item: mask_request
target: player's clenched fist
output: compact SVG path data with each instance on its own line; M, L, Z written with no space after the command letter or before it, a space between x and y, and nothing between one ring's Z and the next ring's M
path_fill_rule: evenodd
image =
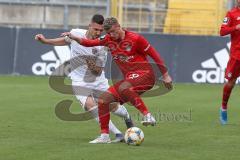
M163 76L163 82L166 88L170 90L171 89L173 88L172 82L172 78L170 77L168 73L165 73Z
M35 40L39 41L43 43L44 43L45 38L43 34L39 34L35 35Z

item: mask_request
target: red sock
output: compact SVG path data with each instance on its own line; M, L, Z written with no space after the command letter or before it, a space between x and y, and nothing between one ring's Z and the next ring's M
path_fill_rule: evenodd
M128 101L134 106L144 115L147 115L145 114L149 113L148 109L144 103L139 95L134 91L129 88L124 90L123 90L121 94L121 98L122 98L126 101Z
M223 90L222 105L222 109L227 110L227 105L229 98L231 94L232 88L234 87L232 87L227 84L225 84Z
M110 117L109 108L109 104L107 103L103 103L99 101L98 106L99 119L101 131L101 133L104 133L109 134L109 125Z

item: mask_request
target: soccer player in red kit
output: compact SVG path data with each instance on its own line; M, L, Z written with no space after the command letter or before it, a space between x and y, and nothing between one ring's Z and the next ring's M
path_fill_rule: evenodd
M113 59L120 69L124 77L124 79L116 83L108 89L108 92L103 93L100 98L98 102L99 110L99 115L101 130L101 136L94 140L89 143L108 143L110 138L109 137L109 130L108 123L110 118L109 109L109 105L114 102L118 102L122 103L129 102L139 110L143 115L143 119L142 124L146 126L149 125L155 126L156 121L140 97L140 94L150 89L154 86L155 80L154 72L150 64L147 59L147 56L149 56L155 61L163 76L163 81L165 85L168 89L172 89L172 80L168 73L167 69L162 59L159 54L148 42L144 37L136 33L132 32L122 29L116 18L112 17L108 18L104 21L104 29L107 34L105 37L98 39L94 40L82 39L73 35L69 33L63 33L62 36L68 36L72 39L76 41L80 44L87 47L94 46L107 46L112 54Z
M221 25L220 35L223 36L230 34L231 36L231 41L230 58L228 62L226 71L225 72L225 77L228 81L225 84L223 90L222 105L220 109L220 121L223 125L227 123L227 105L231 92L234 87L236 80L240 75L240 0L236 0L237 4L237 6L228 12L225 18L224 18L222 26Z

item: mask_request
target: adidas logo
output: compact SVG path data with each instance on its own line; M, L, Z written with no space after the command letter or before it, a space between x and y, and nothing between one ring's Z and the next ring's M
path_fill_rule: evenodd
M227 48L222 49L214 53L214 57L207 60L201 63L202 68L205 68L201 70L197 70L193 72L192 77L193 81L197 83L224 83L225 81L224 74L225 76L225 70L227 66L227 63L229 59L229 52L231 43L230 42L227 44ZM237 82L239 81L238 79ZM228 51L227 49L228 48Z
M54 70L55 72L55 69L65 62L65 61L70 60L70 50L68 46L54 46L54 50L43 54L41 57L41 58L43 62L37 62L32 65L32 71L34 75L51 75ZM56 74L60 76L69 74L69 65L66 65L63 70L59 71L60 72Z

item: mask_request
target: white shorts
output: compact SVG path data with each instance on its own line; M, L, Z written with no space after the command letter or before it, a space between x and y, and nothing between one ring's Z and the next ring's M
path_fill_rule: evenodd
M95 83L87 83L83 81L72 81L72 83L73 93L74 93L76 97L79 101L83 108L84 109L86 101L89 96L92 96L97 103L97 98L99 97L101 93L107 91L107 90L109 87L108 80L106 79L103 80L94 82Z

